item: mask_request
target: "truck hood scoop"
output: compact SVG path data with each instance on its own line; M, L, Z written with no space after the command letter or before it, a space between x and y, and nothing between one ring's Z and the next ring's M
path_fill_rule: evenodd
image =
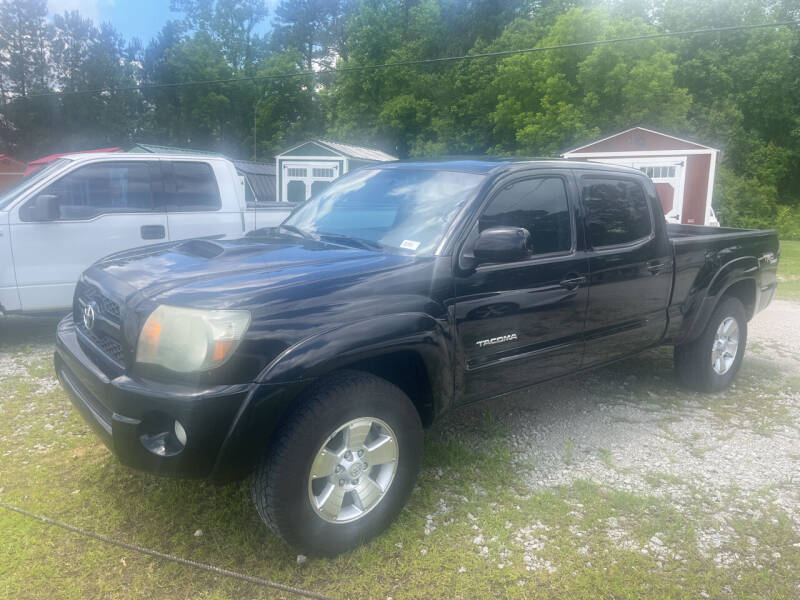
M190 256L195 256L210 259L215 258L224 252L225 248L219 244L209 240L199 239L193 239L181 243L175 250L186 254Z

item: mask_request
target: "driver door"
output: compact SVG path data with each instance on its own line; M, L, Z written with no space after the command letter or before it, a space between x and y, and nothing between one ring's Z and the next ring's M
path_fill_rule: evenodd
M12 216L11 235L16 275L22 311L68 310L71 305L74 286L81 273L93 263L108 254L138 246L166 241L167 218L163 208L157 200L159 196L155 188L160 182L157 163L130 161L104 161L80 167L62 176L19 207ZM39 196L55 197L54 209L48 220L39 220L34 206Z
M571 180L567 175L549 175L523 177L501 185L485 205L462 251L468 254L480 232L490 227L505 226L522 227L530 232L533 242L533 254L525 260L502 264L481 264L455 278L456 303L457 355L462 367L457 370L456 395L464 402L494 396L574 371L580 366L583 349L583 332L588 300L588 260L576 232L576 194Z

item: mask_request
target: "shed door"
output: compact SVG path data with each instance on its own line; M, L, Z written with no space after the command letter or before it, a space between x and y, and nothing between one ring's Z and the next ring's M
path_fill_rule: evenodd
M319 192L340 175L338 162L328 161L288 161L282 163L282 200L290 202L303 202Z
M683 203L683 183L684 161L665 161L658 164L646 163L633 165L649 176L654 183L660 199L665 217L668 221L680 223Z

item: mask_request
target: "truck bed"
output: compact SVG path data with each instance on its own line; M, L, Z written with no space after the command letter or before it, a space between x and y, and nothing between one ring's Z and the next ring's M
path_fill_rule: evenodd
M698 225L691 225L675 224L667 223L667 236L673 241L674 245L682 245L693 242L700 242L705 243L720 240L741 239L744 237L776 237L776 232L773 230L764 230L746 229L727 227L717 227Z
M777 283L776 271L779 254L779 243L775 230L759 230L689 225L667 224L667 234L673 248L674 276L670 308L669 337L678 342L685 340L690 331L697 332L693 325L707 317L701 304L707 303L712 306L716 295L724 292L728 280L752 279L752 304L747 307L749 317L767 306L773 297Z

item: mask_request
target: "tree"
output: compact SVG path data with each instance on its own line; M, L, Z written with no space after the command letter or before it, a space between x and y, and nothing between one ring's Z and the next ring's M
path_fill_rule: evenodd
M213 149L238 132L226 130L233 117L230 96L235 88L230 85L219 84L181 87L165 87L146 91L145 96L152 106L149 135L144 136L166 144ZM229 79L233 76L233 70L224 57L219 43L208 32L198 31L191 37L180 37L181 27L171 22L164 28L157 39L147 48L145 74L162 84Z
M499 142L495 149L500 152L522 152L540 154L557 154L578 142L639 123L674 131L683 130L691 102L689 93L675 84L676 58L659 39L606 45L569 48L548 52L511 56L502 60L493 85L499 99L493 117ZM546 47L594 39L613 38L653 33L654 29L638 20L614 20L606 10L572 9L556 20L540 43Z
M276 18L273 34L273 44L278 51L296 51L302 55L304 67L308 70L313 69L316 61L334 62L337 56L346 56L344 45L344 28L351 6L349 0L282 0L275 10Z
M14 97L47 90L47 73L46 50L47 30L46 19L47 13L46 0L3 0L0 4L0 48L5 49L0 51L0 79L6 100Z
M220 49L226 60L236 73L252 73L263 49L263 41L255 32L256 27L268 16L267 4L262 0L171 0L170 9L185 14L184 23L187 29L208 33L219 45Z
M48 88L48 71L46 59L46 0L1 0L0 5L0 130L3 134L2 142L6 150L27 151L26 146L37 146L44 138L47 122L41 118L41 113L47 110L48 103L41 99L27 99L26 95L46 92Z
M257 158L269 157L291 144L319 134L322 130L321 117L318 104L315 98L315 88L313 78L298 76L267 80L259 86L259 92L254 104L256 124L255 131L257 142ZM301 72L304 68L303 57L298 53L287 52L274 55L263 62L258 71L258 75L283 75L293 72ZM251 134L247 139L252 147L253 139Z

